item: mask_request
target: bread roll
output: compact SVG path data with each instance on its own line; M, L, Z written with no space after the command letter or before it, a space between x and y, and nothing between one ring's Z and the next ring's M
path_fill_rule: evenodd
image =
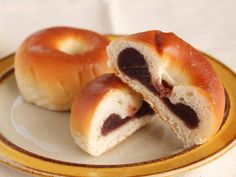
M24 99L39 106L52 110L62 111L66 110L70 110L73 98L80 89L89 82L98 76L113 71L107 67L107 57L105 49L109 42L105 37L93 32L87 30L65 27L55 27L53 28L45 29L35 33L30 36L21 44L16 53L15 58L15 74L18 87Z
M159 113L160 117L169 124L177 135L183 142L186 147L204 143L217 132L222 122L223 118L225 103L225 98L223 86L219 78L207 60L195 49L187 43L172 33L164 33L160 31L149 31L127 36L125 36L111 42L107 49L110 64L119 78L143 96L145 101L147 101L156 112Z
M155 116L153 111L147 103L142 100L142 97L131 89L113 74L106 74L94 80L81 90L75 99L72 106L70 123L71 133L77 144L79 146L88 153L94 156L98 156L110 149L125 139L141 127L152 121L154 116Z

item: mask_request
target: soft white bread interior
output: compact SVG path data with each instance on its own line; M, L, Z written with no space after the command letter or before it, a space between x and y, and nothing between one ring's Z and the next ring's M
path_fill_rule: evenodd
M161 118L169 124L177 135L183 142L186 147L188 147L206 142L210 137L216 133L222 123L225 104L225 98L223 86L219 78L207 60L195 49L172 33L165 33L158 31L149 31L119 38L110 43L107 50L110 66L115 70L115 74L136 91L141 94L144 98L160 116Z
M88 153L94 156L98 156L110 149L125 139L141 127L152 121L154 116L154 112L149 113L136 117L136 114L144 104L141 96L135 92L113 74L107 74L99 77L84 87L76 98L73 103L71 113L71 133L78 146ZM120 121L124 121L124 123L114 129L114 126ZM117 116L121 118L123 120L117 120ZM112 119L116 117L116 120Z

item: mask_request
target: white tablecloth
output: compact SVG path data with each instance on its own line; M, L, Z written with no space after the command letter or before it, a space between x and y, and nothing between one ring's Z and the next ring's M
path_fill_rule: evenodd
M29 0L20 1L14 0L0 0L0 58L16 50L22 40L31 33L46 27L57 26L71 26L89 29L102 33L109 33L126 34L153 29L159 29L163 31L172 31L197 48L210 54L229 66L236 71L236 10L236 4L235 0L191 0L193 1L185 0L180 1L176 0L49 0L51 1ZM178 176L191 177L232 177L236 176L236 148L234 148L220 158L202 167L180 175ZM0 176L7 177L24 177L28 175L13 170L7 167L0 165Z

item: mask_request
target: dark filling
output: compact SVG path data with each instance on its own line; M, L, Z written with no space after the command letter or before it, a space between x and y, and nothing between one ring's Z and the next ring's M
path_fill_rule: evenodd
M144 101L143 102L143 103L139 110L133 115L129 116L126 116L123 120L120 116L120 115L114 113L110 114L103 124L101 131L102 136L103 135L106 135L112 131L118 128L127 122L134 118L141 118L145 115L153 115L154 113L154 112L149 105L149 104Z
M157 92L155 88L151 83L151 76L148 69L148 66L145 60L144 59L143 55L139 53L136 49L132 48L127 48L120 52L120 53L118 57L118 66L121 71L131 78L137 80L144 85L150 90L155 93Z
M143 103L139 110L136 112L134 116L137 118L141 118L146 115L153 115L154 113L154 112L150 106L147 102L143 101Z
M170 110L183 120L188 127L194 129L192 128L197 128L200 121L197 116L194 110L190 107L182 103L180 103L172 104L168 98L162 98L163 102L168 106Z
M121 126L130 120L131 120L131 117L128 116L124 119L121 118L120 115L114 113L112 114L107 118L103 124L101 131L102 135L106 135L112 131L113 130Z
M173 87L163 80L161 84L155 84L155 87L153 84L151 80L151 76L149 72L148 66L145 60L143 55L133 48L127 48L120 52L120 53L118 57L118 66L121 71L131 78L137 80L144 85L151 91L156 95L158 95L170 110L175 114L190 128L197 128L200 121L195 111L190 107L184 104L180 103L175 104L171 103L167 96L169 96L171 92Z

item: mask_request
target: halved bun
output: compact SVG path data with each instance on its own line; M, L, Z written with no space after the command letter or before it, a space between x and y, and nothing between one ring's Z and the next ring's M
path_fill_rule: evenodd
M152 121L154 116L154 113L147 103L143 102L142 97L131 89L113 74L106 74L94 80L81 90L72 105L70 126L71 128L71 133L74 138L76 143L85 151L93 156L97 156L110 149L125 139L141 127Z
M198 51L181 39L172 33L165 33L158 31L149 31L119 38L110 43L107 49L110 64L119 78L143 96L146 101L159 113L161 118L169 124L177 135L187 147L197 144L201 144L207 141L210 137L216 133L222 123L225 103L225 99L224 90L221 81L208 62Z

